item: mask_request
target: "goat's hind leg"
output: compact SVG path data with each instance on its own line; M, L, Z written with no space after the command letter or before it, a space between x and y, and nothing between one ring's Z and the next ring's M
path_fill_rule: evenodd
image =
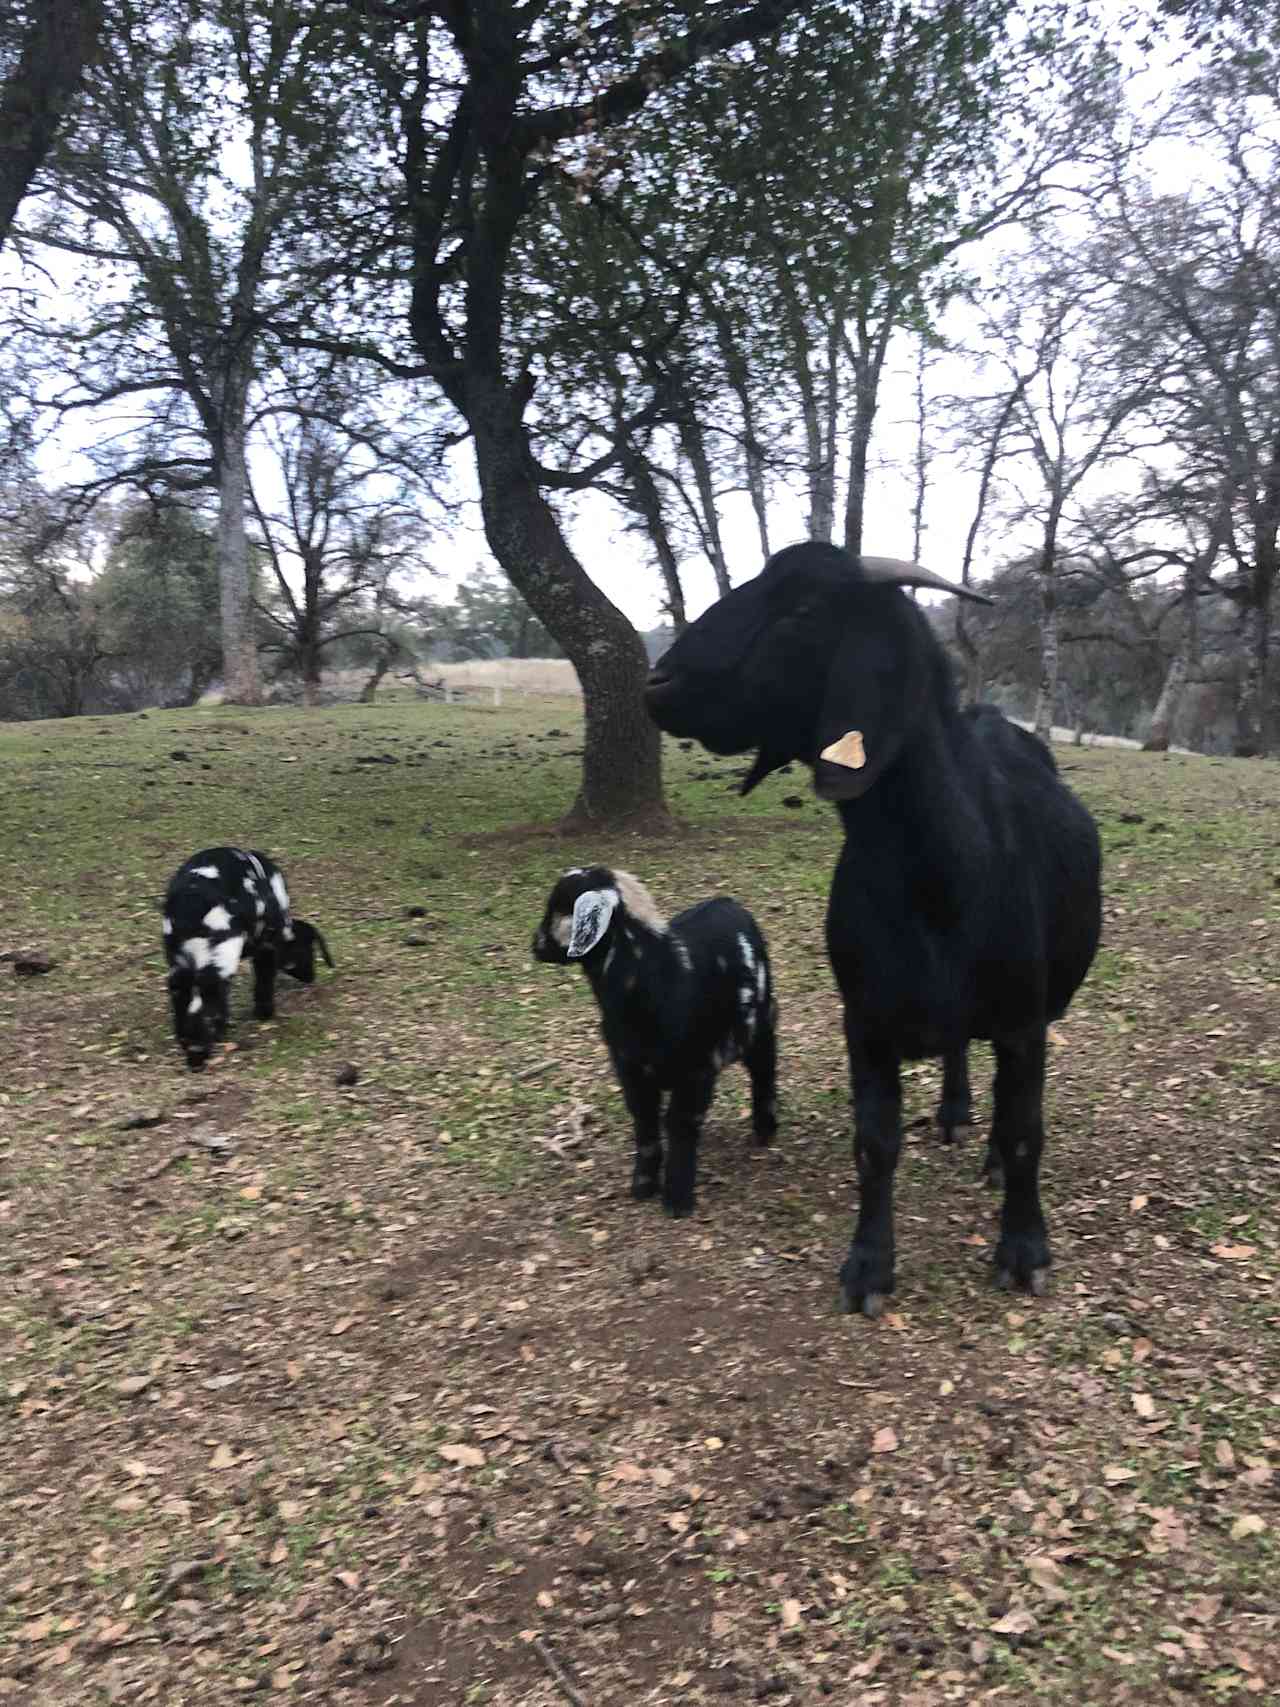
M947 1144L968 1139L971 1135L973 1120L972 1099L968 1068L967 1045L944 1054L943 1060L943 1088L935 1117L942 1143Z
M1003 1288L1022 1287L1039 1296L1046 1291L1051 1255L1039 1193L1039 1167L1044 1144L1043 1095L1046 1049L1045 1032L1015 1041L994 1043L997 1067L994 1084L990 1153L999 1157L1004 1185L1000 1235L995 1254L996 1281Z
M667 1143L662 1195L663 1208L676 1219L691 1214L695 1206L698 1145L703 1121L714 1096L716 1079L714 1071L692 1075L677 1083L673 1089L667 1111Z

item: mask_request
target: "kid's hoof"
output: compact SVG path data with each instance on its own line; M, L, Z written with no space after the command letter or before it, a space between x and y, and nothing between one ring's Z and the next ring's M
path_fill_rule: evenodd
M635 1174L631 1180L630 1193L633 1199L637 1201L645 1201L651 1199L659 1193L659 1182L657 1178L649 1175Z
M694 1200L676 1201L664 1198L663 1205L664 1211L673 1219L687 1218L693 1214L696 1205Z

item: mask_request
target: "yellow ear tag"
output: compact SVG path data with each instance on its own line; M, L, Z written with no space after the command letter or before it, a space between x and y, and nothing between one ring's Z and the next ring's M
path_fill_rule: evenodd
M821 759L858 771L866 765L866 757L863 742L863 736L861 730L851 730L821 751Z

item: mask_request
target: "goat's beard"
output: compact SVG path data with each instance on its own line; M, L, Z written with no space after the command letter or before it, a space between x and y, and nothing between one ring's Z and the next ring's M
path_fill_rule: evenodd
M789 756L770 749L767 745L761 747L739 789L740 796L746 796L769 775L789 761Z

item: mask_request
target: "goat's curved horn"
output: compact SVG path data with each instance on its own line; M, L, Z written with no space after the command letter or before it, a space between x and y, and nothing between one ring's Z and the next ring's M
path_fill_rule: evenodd
M870 581L907 586L932 588L988 605L994 602L991 598L965 586L956 584L913 562L877 556L862 555L859 560L864 578Z

